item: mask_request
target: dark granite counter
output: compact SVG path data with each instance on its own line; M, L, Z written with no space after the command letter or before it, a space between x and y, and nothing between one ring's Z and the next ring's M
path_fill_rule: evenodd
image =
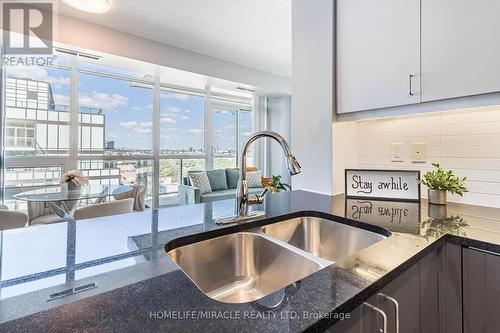
M88 332L193 332L197 331L284 332L319 331L328 327L346 312L350 311L445 241L451 241L500 253L500 209L449 203L448 207L429 207L424 200L421 204L358 200L344 200L343 196L332 197L308 192L299 191L269 195L263 207L267 215L266 219L238 225L218 226L213 222L215 218L232 214L234 200L189 206L170 208L118 216L5 231L1 233L0 331L53 332L83 331ZM216 301L203 294L179 268L164 253L165 244L170 249L186 244L295 217L311 215L328 218L390 236L299 281L298 286L289 296L289 301L278 312L264 311L253 303L229 304ZM263 304L271 304L282 297L286 287L258 301Z

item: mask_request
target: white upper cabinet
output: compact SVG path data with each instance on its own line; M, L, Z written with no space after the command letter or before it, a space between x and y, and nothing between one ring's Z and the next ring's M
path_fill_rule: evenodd
M428 101L500 91L500 0L422 0L422 101Z
M337 89L338 113L343 113L418 103L420 102L420 0L337 0Z

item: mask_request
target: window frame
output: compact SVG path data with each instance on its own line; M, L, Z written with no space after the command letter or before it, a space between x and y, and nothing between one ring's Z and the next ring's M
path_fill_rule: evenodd
M152 209L158 208L159 196L166 193L160 193L159 189L160 181L160 160L175 159L182 160L200 159L204 160L205 170L213 169L214 163L213 137L214 133L213 122L213 115L214 109L229 109L237 111L235 123L236 129L235 133L236 149L236 164L238 168L240 157L240 134L239 121L241 112L252 112L252 131L255 131L255 123L254 96L231 95L224 92L214 91L212 87L206 84L205 89L199 89L163 83L158 76L145 76L141 78L109 72L101 72L80 66L80 55L65 55L69 60L69 64L55 64L46 67L68 70L70 75L70 101L68 110L69 116L69 121L63 123L69 125L69 144L68 153L59 155L21 156L10 156L4 160L3 168L29 167L42 165L61 166L63 171L77 169L79 161L99 161L152 160L154 165L152 177ZM105 155L81 154L79 150L79 129L80 125L79 84L80 74L93 75L106 78L123 80L146 86L152 90L153 119L152 144L152 154L140 154L131 156ZM160 148L160 98L161 92L177 93L204 97L203 131L204 141L203 147L204 151L203 155L193 154L162 154ZM1 198L3 203L5 189L2 186ZM3 103L1 112L5 114L6 105ZM2 144L4 141L4 126L2 126ZM6 88L4 84L1 92L5 96ZM4 171L2 170L1 182L3 183ZM2 76L6 77L6 71L2 71ZM4 151L4 145L2 145L2 156ZM181 166L181 183L183 171ZM104 129L104 139L106 134Z

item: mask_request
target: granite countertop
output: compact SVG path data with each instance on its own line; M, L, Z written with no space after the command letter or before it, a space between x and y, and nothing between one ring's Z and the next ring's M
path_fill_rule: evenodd
M0 331L39 331L62 332L70 331L101 332L113 331L150 332L164 331L187 332L199 331L210 332L230 331L295 332L321 330L331 325L341 313L350 311L446 240L500 253L500 209L450 203L446 207L430 206L426 202L410 203L345 199L342 195L333 197L304 191L270 194L261 208L266 210L266 219L237 225L218 226L213 222L215 218L232 214L235 200L163 209L68 223L60 223L1 232ZM165 243L169 249L194 242L248 229L294 217L310 215L327 218L390 236L301 280L297 289L289 297L289 302L277 312L265 311L251 303L229 304L216 301L203 294L164 252ZM259 300L263 304L271 304L283 295L285 288Z

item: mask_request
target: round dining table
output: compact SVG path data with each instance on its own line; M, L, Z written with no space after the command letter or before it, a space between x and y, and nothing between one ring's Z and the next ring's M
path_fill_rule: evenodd
M107 200L110 197L127 193L132 191L132 187L125 185L114 185L88 184L73 190L69 190L67 185L51 186L23 192L14 195L13 199L30 202L39 202L44 203L46 207L59 216L66 219L72 219L71 212L73 207L75 207L77 202L81 200L88 200L93 204L100 203Z

